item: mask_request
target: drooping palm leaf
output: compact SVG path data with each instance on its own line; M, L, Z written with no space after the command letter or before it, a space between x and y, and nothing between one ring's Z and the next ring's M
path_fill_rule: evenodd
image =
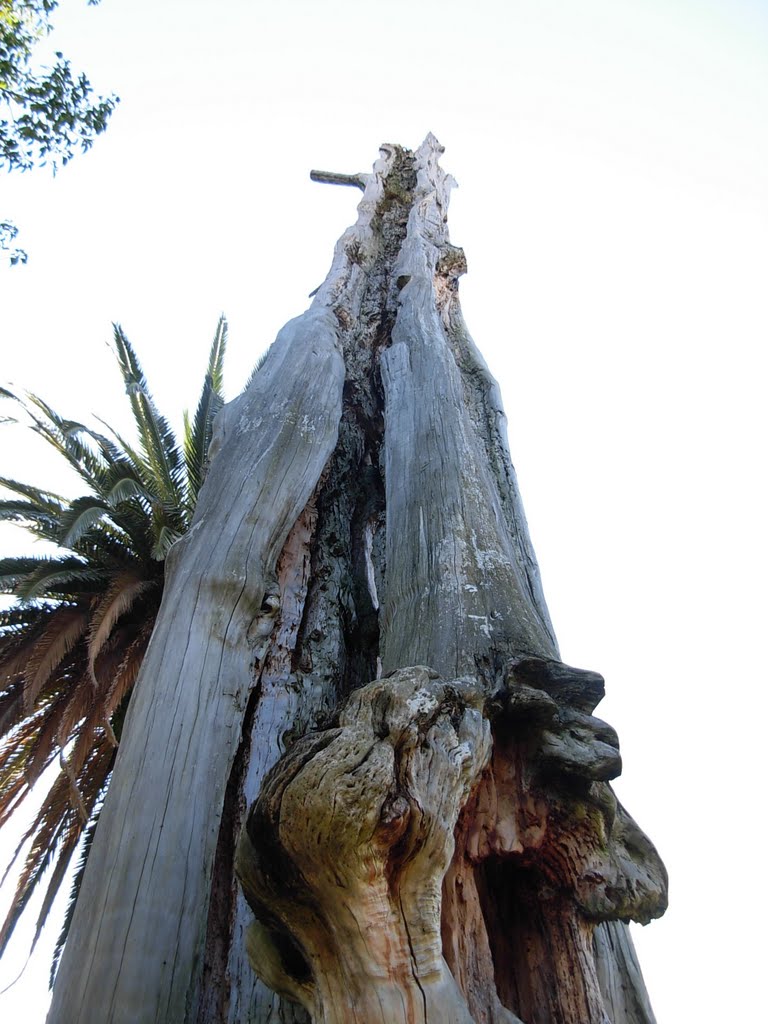
M36 943L56 894L63 879L70 859L90 818L113 764L114 748L103 735L92 746L88 762L80 777L82 788L78 807L73 806L70 782L65 773L59 775L43 805L24 835L16 851L16 856L28 840L33 840L19 879L13 905L0 930L0 949L4 949L22 912L51 864L53 868L37 923L32 949Z
M87 641L89 674L96 685L98 682L95 669L96 659L101 653L119 620L124 616L140 597L158 583L154 580L142 579L134 571L127 571L114 577L91 615Z
M95 811L83 834L80 849L80 854L75 872L72 879L69 899L60 931L53 953L48 986L52 989L61 957L72 922L77 901L80 891L100 814L100 808Z
M87 610L81 605L61 605L51 614L45 629L36 642L25 669L24 706L28 713L32 711L38 696L42 688L85 632L88 626L89 618Z

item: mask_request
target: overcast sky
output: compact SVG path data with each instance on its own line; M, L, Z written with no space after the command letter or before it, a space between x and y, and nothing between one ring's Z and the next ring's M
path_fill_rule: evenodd
M467 323L501 385L510 425L510 443L564 661L604 673L609 694L597 712L618 728L625 762L617 793L660 850L671 873L671 906L664 919L634 933L659 1024L757 1019L762 1009L765 827L764 740L766 670L759 654L766 616L765 380L762 361L767 322L768 6L763 0L388 0L387 4L356 0L105 0L96 8L64 0L51 41L102 90L122 97L107 134L54 178L46 171L3 178L0 218L17 221L29 265L0 271L0 380L35 390L65 414L100 414L118 427L126 423L118 374L107 346L111 321L119 321L139 352L160 406L179 424L183 407L194 405L218 314L229 317L228 395L236 395L253 363L285 321L301 312L328 269L335 240L354 218L359 192L309 183L309 170L368 171L384 141L415 147L431 129L446 147L443 165L458 181L450 212L452 240L465 248L470 270L460 289ZM0 998L3 1019L42 1022L51 936L16 985ZM0 473L64 489L53 462L17 431L1 429ZM20 942L0 966L0 988L18 973L26 951ZM11 529L0 534L3 553L20 550Z

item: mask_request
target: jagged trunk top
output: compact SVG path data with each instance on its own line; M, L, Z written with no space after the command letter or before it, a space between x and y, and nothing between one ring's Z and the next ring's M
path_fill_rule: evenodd
M381 664L385 672L409 664L429 664L447 676L475 670L478 659L500 655L556 656L557 650L507 444L506 423L497 386L468 333L461 314L457 283L467 268L463 251L450 243L447 224L449 197L455 182L437 163L444 149L431 134L414 153L395 145L384 146L371 174L350 176L349 182L365 185L357 222L338 240L330 273L314 299L312 310L334 310L347 366L347 388L354 390L358 410L368 415L368 431L374 433L383 478L386 539L379 568L383 586L374 593L379 613Z

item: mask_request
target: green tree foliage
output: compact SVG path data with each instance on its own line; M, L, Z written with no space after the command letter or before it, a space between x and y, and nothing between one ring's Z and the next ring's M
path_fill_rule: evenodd
M189 527L205 472L214 416L222 405L222 372L227 336L226 320L220 318L196 414L186 418L183 444L178 443L166 419L158 413L136 354L119 326L114 331L115 352L136 426L138 444L131 444L108 427L102 432L61 416L39 397L2 391L31 420L31 428L49 443L85 485L85 493L72 501L41 487L1 477L0 484L11 495L0 500L0 519L21 524L32 536L55 544L60 551L52 555L0 558L0 592L16 599L12 607L0 613L0 827L20 808L47 767L58 760L59 771L18 847L9 870L26 842L32 842L19 876L12 906L0 930L0 956L37 885L49 875L33 943L37 941L72 855L82 838L80 865L73 890L74 900L118 747L127 703L147 647L162 596L165 557L170 547ZM73 907L71 903L57 955L62 947Z
M88 77L81 73L73 73L70 62L58 51L51 67L37 67L32 63L35 45L51 31L51 17L60 0L0 0L0 155L0 166L8 170L28 170L36 166L51 164L54 169L67 163L78 150L85 151L91 146L96 136L104 131L118 100L113 96L107 98L94 96ZM26 253L12 245L17 231L11 223L5 221L0 224L0 248L8 252L12 263L26 262ZM92 5L99 0L87 0Z

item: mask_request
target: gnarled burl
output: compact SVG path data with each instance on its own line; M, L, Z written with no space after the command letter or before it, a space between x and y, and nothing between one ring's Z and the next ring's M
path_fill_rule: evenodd
M317 180L363 187L358 223L341 237L328 278L316 292L311 313L333 315L346 372L339 443L298 526L313 570L297 615L290 540L277 567L281 602L270 650L305 694L323 693L323 702L304 698L305 722L328 710L327 726L285 736L285 752L264 778L239 843L236 868L253 915L247 951L258 976L283 998L300 1004L317 1024L465 1024L651 1024L654 1019L625 922L647 922L666 908L666 875L656 850L616 799L609 784L622 770L615 730L592 714L603 693L602 677L561 663L506 443L506 424L496 384L466 330L458 303L457 281L466 268L463 252L450 243L446 223L451 179L439 167L440 146L431 135L416 152L386 145L371 175L316 174ZM355 501L339 499L355 477Z

